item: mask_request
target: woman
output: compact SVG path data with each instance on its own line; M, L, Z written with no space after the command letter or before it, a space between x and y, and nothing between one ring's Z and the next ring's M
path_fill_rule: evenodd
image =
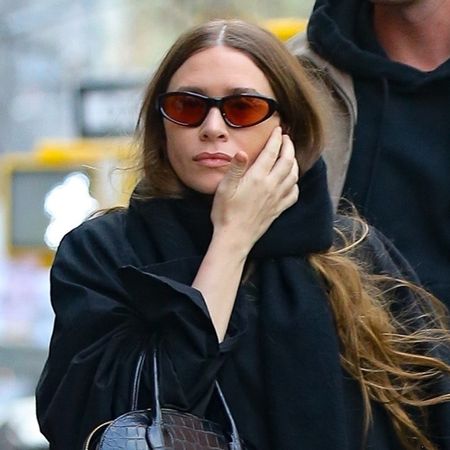
M217 421L223 420L212 392L213 381L218 378L241 435L251 450L402 448L450 449L449 367L445 361L449 336L427 294L411 283L413 276L398 252L375 231L353 219L333 218L323 162L319 159L322 139L322 116L311 85L302 68L273 36L257 27L238 21L215 21L200 26L182 35L169 51L147 89L139 121L144 174L127 210L115 211L89 221L67 235L60 246L52 270L52 302L57 316L49 357L37 390L38 414L41 427L54 449L79 450L90 429L129 410L133 378L140 355L150 352L158 335L163 404L200 414ZM147 357L139 398L141 407L150 406L150 363Z

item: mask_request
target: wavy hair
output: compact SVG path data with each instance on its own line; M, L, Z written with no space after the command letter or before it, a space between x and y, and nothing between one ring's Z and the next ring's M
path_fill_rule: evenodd
M349 220L350 226L339 226L335 228L338 243L325 253L310 255L309 259L312 266L325 281L328 289L328 295L341 345L341 362L346 371L359 383L365 410L364 432L367 436L372 417L371 400L382 404L390 417L395 431L405 449L410 450L419 449L438 450L427 435L427 407L450 401L450 391L432 395L429 391L444 377L450 375L450 367L439 355L440 351L449 352L450 336L448 325L448 312L444 305L424 289L399 274L395 276L377 274L369 260L364 257L364 243L372 231L365 222L354 213Z
M437 347L450 344L445 308L431 294L409 281L384 275L376 275L361 252L370 229L361 219L351 219L352 227L337 228L338 243L326 252L309 256L310 263L326 283L339 337L342 344L341 361L344 368L359 383L365 407L365 431L369 429L372 416L371 402L380 402L390 416L394 428L406 450L420 448L431 450L437 449L427 436L424 425L417 425L416 414L425 418L427 406L449 401L450 393L432 396L426 388L450 371L450 366L432 353ZM183 187L168 161L165 146L165 133L161 116L155 107L158 94L165 92L174 73L190 56L204 49L222 45L238 50L249 56L266 76L280 105L281 122L294 142L297 157L302 174L309 169L320 156L324 139L323 122L326 117L325 105L321 104L315 87L306 70L273 35L255 25L235 20L218 20L201 25L182 35L169 50L147 88L137 127L138 144L142 160L143 177L140 194L146 197L171 197L183 195ZM414 298L415 309L398 314L395 307L398 298L406 289Z

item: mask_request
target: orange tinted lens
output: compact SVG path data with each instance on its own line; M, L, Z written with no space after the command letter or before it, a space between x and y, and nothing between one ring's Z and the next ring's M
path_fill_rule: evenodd
M246 126L254 124L266 117L269 112L270 106L264 99L253 97L244 97L236 97L227 99L224 103L223 106L224 111L229 122L235 125L242 126Z
M178 95L170 95L164 98L162 103L162 107L167 116L176 121L188 125L197 123L202 121L206 115L207 107L206 102L200 98L190 95L180 94Z

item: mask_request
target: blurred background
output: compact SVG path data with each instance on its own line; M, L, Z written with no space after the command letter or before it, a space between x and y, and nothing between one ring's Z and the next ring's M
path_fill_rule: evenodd
M50 306L48 274L54 251L63 235L97 209L125 204L135 182L131 140L144 86L166 50L181 32L195 24L211 18L236 17L258 22L284 40L304 29L314 0L0 0L0 375L0 450L35 450L48 448L45 439L40 435L34 415L34 389L45 360L53 322L53 314Z

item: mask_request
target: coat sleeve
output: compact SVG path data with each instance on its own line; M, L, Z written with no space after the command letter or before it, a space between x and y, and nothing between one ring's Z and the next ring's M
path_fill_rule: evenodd
M132 390L138 360L142 354L151 354L155 340L155 332L158 330L162 405L198 412L205 408L214 380L228 350L226 343L219 344L201 294L189 285L171 278L169 272L175 272L183 278L181 272L192 271L193 261L179 261L142 268L135 267L131 261L123 256L124 234L120 231L124 219L113 214L86 223L66 236L59 247L51 272L51 301L56 316L48 358L36 391L38 419L43 433L54 450L80 450L86 437L92 429L101 423L114 418L130 409ZM150 407L151 358L146 358L142 378L139 406ZM240 325L232 317L227 339L235 340Z

